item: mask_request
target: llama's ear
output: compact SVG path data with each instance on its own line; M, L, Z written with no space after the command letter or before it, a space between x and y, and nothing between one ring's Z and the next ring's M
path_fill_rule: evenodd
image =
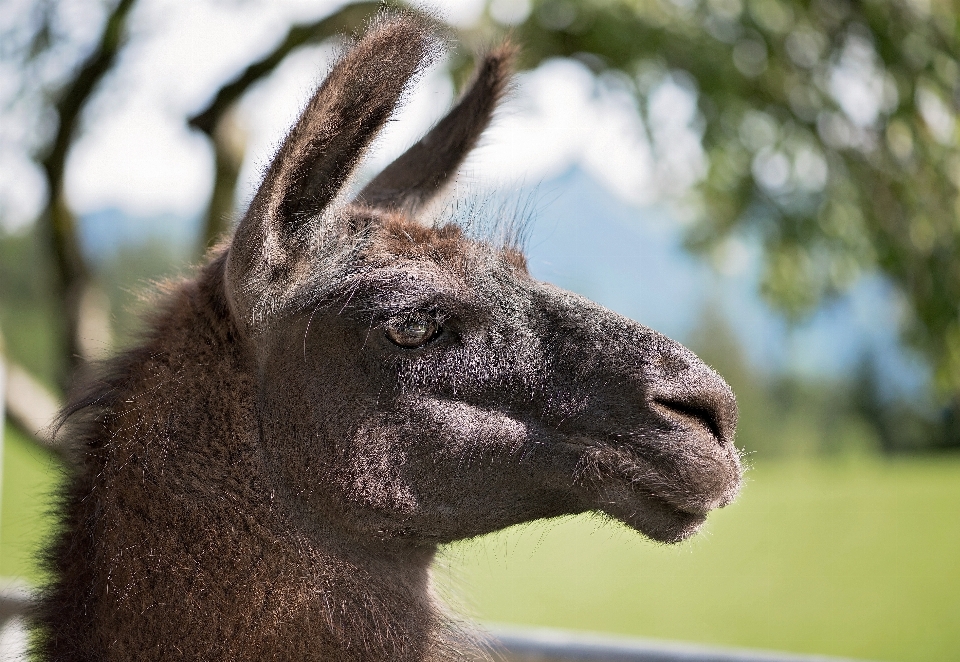
M505 43L485 56L469 89L459 102L428 134L389 165L363 189L357 197L357 201L375 207L413 212L437 193L452 177L491 120L492 114L506 87L516 49L511 44Z
M410 80L419 73L437 51L439 43L429 26L419 17L402 14L381 17L332 69L283 143L267 172L256 201L266 205L269 217L283 223L293 223L322 211L342 187L370 143L393 112Z
M232 240L227 263L227 280L236 303L248 314L284 284L309 252L315 221L338 194L372 140L393 112L408 84L440 50L441 42L428 20L410 13L382 14L333 67L280 147ZM241 299L260 299L244 304Z

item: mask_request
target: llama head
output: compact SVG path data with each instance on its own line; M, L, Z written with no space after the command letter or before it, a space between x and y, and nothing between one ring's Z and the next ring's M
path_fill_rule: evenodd
M445 119L348 202L340 191L365 149L440 43L419 19L397 15L381 18L336 64L280 148L230 246L226 269L227 297L256 374L260 448L278 502L295 526L322 535L430 544L472 536L531 519L592 510L603 511L659 541L677 541L696 531L710 509L727 504L739 489L741 469L733 441L737 412L731 388L691 352L660 334L566 291L532 279L516 247L470 238L455 224L425 226L417 212L450 178L487 123L506 81L510 49L501 47L486 57L471 88Z

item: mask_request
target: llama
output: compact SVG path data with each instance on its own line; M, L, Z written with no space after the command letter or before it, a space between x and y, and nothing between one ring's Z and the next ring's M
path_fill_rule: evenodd
M737 409L729 386L686 347L580 297L531 278L517 245L472 238L459 225L418 222L424 206L446 185L487 124L509 77L511 48L495 48L482 61L472 86L444 119L349 201L341 190L370 142L394 111L408 86L442 47L431 26L405 13L380 16L336 63L281 146L231 241L215 250L193 278L165 287L141 343L109 362L63 414L74 460L60 503L61 528L46 556L50 579L35 608L35 653L50 662L131 660L430 661L465 659L464 639L430 590L429 569L438 545L531 520L598 510L657 541L675 542L694 534L710 510L730 503L739 489L742 469L733 442Z

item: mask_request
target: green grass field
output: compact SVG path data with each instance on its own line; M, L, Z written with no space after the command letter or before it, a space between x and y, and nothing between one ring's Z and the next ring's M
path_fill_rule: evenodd
M437 583L470 614L483 620L609 632L709 643L850 656L880 660L960 660L960 456L919 459L763 462L752 470L739 502L713 515L702 535L680 546L666 547L646 542L627 529L593 516L524 526L447 548L436 570ZM56 472L48 457L6 428L0 532L0 574L37 580L37 572L30 560L32 551L49 529L43 499L54 487Z
M473 616L489 621L530 624L710 643L889 660L960 660L960 458L761 464L752 471L739 502L712 515L703 534L679 546L669 547L648 543L626 528L594 517L577 517L554 523L528 525L450 547L436 579L452 589Z
M59 467L48 452L36 447L21 436L8 424L4 429L3 451L2 499L0 513L0 576L5 578L16 577L34 582L40 577L32 557L50 530L50 519L48 515L50 496L55 489L59 475Z

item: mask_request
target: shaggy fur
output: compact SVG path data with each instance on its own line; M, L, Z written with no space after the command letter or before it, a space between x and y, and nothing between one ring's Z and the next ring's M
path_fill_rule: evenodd
M64 413L76 461L61 501L61 530L47 557L51 579L36 608L36 653L49 662L154 660L441 661L466 656L430 590L428 573L437 545L538 518L599 509L659 541L676 542L694 533L711 509L729 503L739 488L741 469L733 441L737 407L728 385L692 353L665 337L577 296L532 279L516 249L470 238L455 224L426 227L411 215L444 186L488 122L507 77L508 47L488 55L474 84L451 114L349 203L337 202L341 187L438 42L418 20L395 14L378 20L333 69L284 143L231 243L216 250L196 278L168 287L140 345L114 359ZM422 342L400 347L394 339L424 328Z

